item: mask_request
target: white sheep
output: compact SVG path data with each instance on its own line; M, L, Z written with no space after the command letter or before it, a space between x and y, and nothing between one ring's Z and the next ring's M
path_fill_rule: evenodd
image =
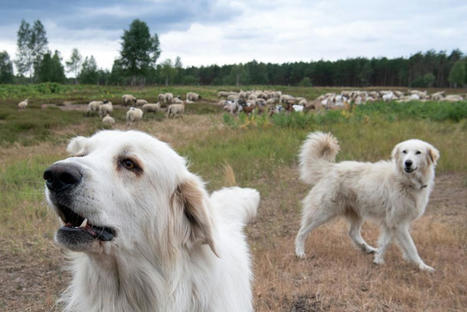
M148 103L148 101L144 99L137 99L135 105L138 106L143 106L143 105Z
M108 124L110 125L115 124L115 119L113 118L108 114L106 114L106 115L102 120L102 121L104 124Z
M28 99L26 99L22 101L17 104L18 108L21 110L25 109L28 105Z
M136 104L136 100L137 100L135 96L128 94L126 94L122 96L123 105L126 106L131 106Z
M126 118L127 122L135 122L141 120L143 117L143 112L141 109L133 107L130 107L126 114Z
M166 104L170 104L174 102L173 101L174 97L172 93L166 93L165 96L165 102Z
M197 101L201 98L200 95L194 92L188 92L186 95L186 100L193 101L193 102Z
M157 103L148 103L143 105L142 108L142 109L144 113L151 112L156 112L160 111L161 107L160 103L159 102Z
M183 100L182 101L179 97L175 97L174 99L173 97L173 102L171 103L176 104L182 104L184 103Z
M90 101L88 105L88 113L92 113L97 112L99 111L99 107L103 104L103 101Z
M113 107L112 102L109 101L105 101L102 105L100 105L98 109L99 115L101 117L106 115L107 114L111 114L113 111Z
M184 104L173 104L169 105L167 112L168 116L168 118L173 118L178 116L183 117L185 106Z

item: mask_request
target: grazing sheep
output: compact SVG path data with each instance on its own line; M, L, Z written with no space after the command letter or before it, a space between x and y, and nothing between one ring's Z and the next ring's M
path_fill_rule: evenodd
M172 93L166 93L165 96L165 102L166 104L170 104L174 102L173 101L174 97Z
M304 108L304 105L294 104L293 106L292 104L293 111L298 112L303 112Z
M125 106L129 106L136 105L136 101L137 101L136 97L133 97L135 96L128 94L126 94L122 96L123 105Z
M434 93L431 95L431 99L435 101L440 101L444 99L445 95L444 96L445 91L442 91Z
M159 103L164 104L165 102L165 95L164 93L160 93L158 96L158 101Z
M88 103L88 108L87 112L90 113L97 113L99 111L99 107L103 104L103 101L92 101Z
M99 106L98 110L99 114L101 117L106 115L107 114L111 114L113 111L113 107L112 102L108 101L104 101L104 103L103 104Z
M142 109L144 113L151 112L156 112L160 111L161 107L159 102L157 103L148 103L143 105L142 108Z
M445 101L454 102L461 101L463 100L462 96L458 95L447 95L444 99Z
M21 110L25 109L28 105L28 99L26 99L22 101L17 104L18 108Z
M143 112L141 109L133 107L130 107L126 114L126 118L127 122L135 122L141 120L143 117Z
M143 105L148 103L148 101L144 99L137 99L135 105L138 106L143 106Z
M186 100L192 101L194 101L192 102L197 101L201 98L200 95L194 92L188 92L186 95Z
M167 111L168 117L169 118L174 118L178 116L183 117L185 106L184 104L170 104Z
M110 125L115 124L115 119L113 118L108 114L106 114L106 115L102 120L102 121L104 124L108 124Z
M182 101L179 97L175 97L174 99L173 97L173 104L182 104L184 103L183 100Z

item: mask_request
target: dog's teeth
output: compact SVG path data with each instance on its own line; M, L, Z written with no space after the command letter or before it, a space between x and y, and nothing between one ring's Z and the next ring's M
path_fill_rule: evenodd
M88 222L87 218L85 218L80 226L81 227L83 228L87 226L87 222Z

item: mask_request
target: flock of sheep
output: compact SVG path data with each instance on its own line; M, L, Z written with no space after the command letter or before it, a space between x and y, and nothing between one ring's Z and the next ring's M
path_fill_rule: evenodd
M295 97L291 95L284 94L280 91L270 91L254 90L244 91L242 90L238 92L230 91L221 91L217 94L221 99L218 104L226 111L232 114L238 113L242 111L248 114L256 109L259 114L266 112L270 114L278 113L286 111L292 111L305 112L319 108L332 109L338 109L352 104L359 105L369 102L380 101L393 101L406 102L415 100L420 101L432 100L435 101L463 101L462 95L445 95L445 91L441 91L429 95L427 91L411 90L406 92L386 90L378 91L345 90L338 93L327 93L320 96L313 101L309 101L302 97Z
M155 113L166 109L168 118L174 118L183 115L185 108L185 103L190 104L200 99L199 94L192 92L187 92L185 101L181 100L180 97L176 97L171 93L163 93L158 95L158 103L150 103L144 99L138 99L134 96L129 94L122 95L122 105L126 107L130 106L126 114L126 121L130 123L136 122L142 119L144 114L149 113ZM106 124L114 124L115 120L111 115L113 111L113 107L112 102L106 100L102 101L92 101L88 103L87 114L97 114L102 118L102 122Z
M278 91L266 90L250 90L246 91L240 90L239 92L231 91L219 91L217 95L222 99L217 103L226 111L232 114L236 114L243 111L248 114L256 110L258 114L267 113L271 115L276 113L296 111L305 112L321 108L328 109L337 109L352 105L357 105L377 101L396 101L400 102L417 101L463 101L467 96L457 95L447 95L442 91L430 94L426 91L412 90L405 92L394 90L366 91L354 90L345 90L338 93L327 93L320 96L313 101L309 101L303 97L295 97ZM156 103L150 103L144 99L138 99L129 93L122 96L122 105L129 108L126 114L127 122L132 123L142 119L144 114L166 111L169 118L183 116L185 109L185 104L191 104L201 99L200 95L193 92L187 92L185 102L179 96L175 96L171 93L162 93L158 95ZM107 100L99 101L94 100L88 103L87 110L88 115L97 114L105 124L114 124L116 120L112 117L113 109L113 103ZM28 98L18 103L18 110L24 110L28 105Z

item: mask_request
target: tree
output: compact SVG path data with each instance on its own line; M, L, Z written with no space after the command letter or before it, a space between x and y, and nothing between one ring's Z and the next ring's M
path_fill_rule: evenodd
M66 79L63 66L61 62L61 58L59 52L56 50L52 56L50 51L44 54L40 62L36 67L35 73L36 77L39 82L52 82L63 83Z
M131 23L129 30L125 30L123 36L122 35L121 56L120 61L123 68L126 71L128 75L134 76L146 74L149 68L154 68L157 60L160 55L159 39L157 34L151 37L149 29L146 23L137 19Z
M82 61L82 57L79 52L78 49L74 48L72 51L72 53L69 61L66 61L67 73L73 72L75 76L75 82L77 82L77 79L79 75L79 71L81 66Z
M15 62L19 74L22 75L29 73L29 77L32 77L34 73L34 69L38 66L43 56L47 51L47 42L46 32L44 27L40 20L35 21L32 28L26 21L22 20L17 35L17 49L18 47L17 58Z
M86 57L82 65L81 71L80 72L79 79L80 83L89 84L97 84L98 82L99 75L96 62L94 56L91 55L90 57Z
M13 82L14 75L13 74L13 66L8 54L7 51L2 51L4 52L0 52L0 83L9 83Z
M453 66L449 74L448 80L450 84L456 88L458 87L462 87L464 83L466 75L465 63L467 63L463 60L458 60Z
M170 59L166 59L162 64L160 68L161 76L165 81L165 85L168 86L170 81L172 81L173 78L175 74L175 72L174 68Z

